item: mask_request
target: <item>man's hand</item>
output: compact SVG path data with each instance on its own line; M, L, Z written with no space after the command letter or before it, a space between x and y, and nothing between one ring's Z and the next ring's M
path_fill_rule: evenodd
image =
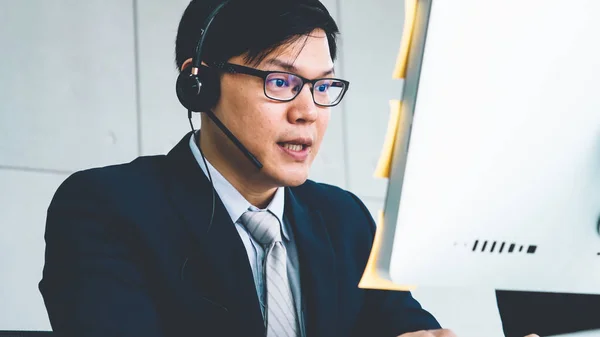
M397 337L457 337L455 333L450 330L446 329L439 329L441 330L436 330L420 331L409 333L403 334Z
M442 329L438 330L420 331L409 333L408 333L398 336L399 337L457 337L455 333L450 330L446 329ZM535 334L531 334L524 337L541 337Z

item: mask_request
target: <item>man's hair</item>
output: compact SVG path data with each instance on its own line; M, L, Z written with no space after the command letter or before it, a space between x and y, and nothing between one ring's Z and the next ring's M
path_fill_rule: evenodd
M285 44L297 41L317 29L322 29L326 35L332 60L336 60L337 48L336 38L339 33L338 26L322 3L317 0L231 0L219 12L208 29L202 50L202 61L208 63L226 61L235 56L243 55L246 62L252 65L258 65L271 53L279 47ZM176 64L179 70L187 58L193 58L206 18L222 0L192 0L184 12L178 28L175 51Z

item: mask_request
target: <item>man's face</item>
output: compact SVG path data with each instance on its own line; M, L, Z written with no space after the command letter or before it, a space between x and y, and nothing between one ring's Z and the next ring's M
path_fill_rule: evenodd
M311 91L311 84L305 84L298 96L290 102L279 102L266 97L264 90L264 82L261 78L243 74L224 74L221 83L221 96L215 108L214 112L232 132L264 165L259 173L248 159L221 134L218 141L219 155L241 177L255 179L268 186L295 186L301 184L307 179L310 167L319 149L330 118L330 108L318 106L314 103ZM269 55L255 68L268 71L286 71L311 79L333 76L332 72L333 66L325 33L321 30L315 30L305 39L303 38L294 43L282 46ZM241 56L228 60L234 64L247 65ZM277 86L282 82L266 84Z

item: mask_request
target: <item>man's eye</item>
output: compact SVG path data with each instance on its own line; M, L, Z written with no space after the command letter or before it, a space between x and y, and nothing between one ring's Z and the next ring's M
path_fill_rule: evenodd
M326 84L322 84L318 86L317 89L320 92L325 92L329 89L330 85Z
M277 87L282 87L287 86L287 81L286 81L283 79L273 79L269 82L273 85Z

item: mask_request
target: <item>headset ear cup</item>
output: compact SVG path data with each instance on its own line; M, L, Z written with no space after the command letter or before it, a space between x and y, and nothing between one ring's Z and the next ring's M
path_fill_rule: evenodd
M177 96L180 102L186 109L194 111L198 111L196 102L198 99L198 95L201 88L197 77L191 74L191 67L185 67L180 73L177 79L176 86L176 90Z
M197 75L191 74L191 67L187 67L182 70L178 77L176 85L177 96L181 104L187 109L196 112L206 112L212 109L217 102L220 92L220 86L218 74L209 67L201 66Z
M218 72L210 68L205 66L201 66L197 75L199 80L202 84L202 87L200 91L198 103L198 108L203 112L207 112L213 109L217 102L219 98L220 94L220 80Z

